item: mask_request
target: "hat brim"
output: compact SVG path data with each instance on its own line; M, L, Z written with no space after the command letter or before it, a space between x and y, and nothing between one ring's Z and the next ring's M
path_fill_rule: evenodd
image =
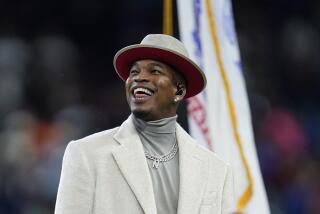
M187 86L186 94L184 98L188 98L194 96L203 90L206 85L206 78L204 74L200 68L193 62L184 56L176 52L166 49L157 47L150 45L144 45L139 44L135 45L128 46L118 51L115 56L113 63L116 71L122 80L126 81L129 75L130 68L134 62L138 60L149 59L156 60L165 63L170 66L174 69L179 72L184 76Z

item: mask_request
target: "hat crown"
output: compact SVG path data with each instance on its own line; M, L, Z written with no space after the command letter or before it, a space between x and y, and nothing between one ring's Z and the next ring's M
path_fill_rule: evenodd
M140 44L131 45L123 48L117 52L114 58L114 66L116 71L122 80L126 81L129 76L130 68L134 62L145 59L150 59L158 61L166 64L170 66L175 70L184 76L186 82L186 86L187 90L184 98L188 98L193 96L197 94L203 90L206 85L206 78L200 67L189 58L189 55L187 50L183 43L177 39L171 36L162 34L149 34L142 40Z
M166 49L171 51L176 52L188 58L189 58L189 56L188 52L185 47L183 43L177 39L171 36L163 34L149 34L142 40L140 44L145 45L151 45L159 48Z

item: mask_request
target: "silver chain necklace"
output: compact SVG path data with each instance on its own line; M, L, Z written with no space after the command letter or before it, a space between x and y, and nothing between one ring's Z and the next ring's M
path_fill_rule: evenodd
M177 140L171 149L168 154L161 156L154 156L150 154L146 151L145 150L145 155L147 159L153 160L153 164L152 167L158 170L160 163L165 162L172 160L175 156L178 150L178 147Z

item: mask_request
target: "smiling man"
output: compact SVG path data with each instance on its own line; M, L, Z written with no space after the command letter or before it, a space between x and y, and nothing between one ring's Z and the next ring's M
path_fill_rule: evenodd
M55 214L87 214L91 213L102 214L106 213L119 214L157 214L188 214L199 213L222 214L231 213L233 206L233 185L230 167L221 160L213 153L199 146L183 129L176 121L177 117L176 113L179 104L182 100L200 93L206 85L206 78L201 70L189 57L184 45L178 40L168 35L152 34L145 37L140 44L132 45L122 49L114 56L114 67L121 79L125 81L126 97L132 113L126 121L119 127L94 134L79 140L69 143L65 152L55 210Z

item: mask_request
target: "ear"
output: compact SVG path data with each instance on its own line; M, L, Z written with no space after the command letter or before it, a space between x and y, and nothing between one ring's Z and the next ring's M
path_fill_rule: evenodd
M183 100L183 99L186 94L186 89L185 85L181 83L177 83L177 90L175 96L175 102L177 102Z

